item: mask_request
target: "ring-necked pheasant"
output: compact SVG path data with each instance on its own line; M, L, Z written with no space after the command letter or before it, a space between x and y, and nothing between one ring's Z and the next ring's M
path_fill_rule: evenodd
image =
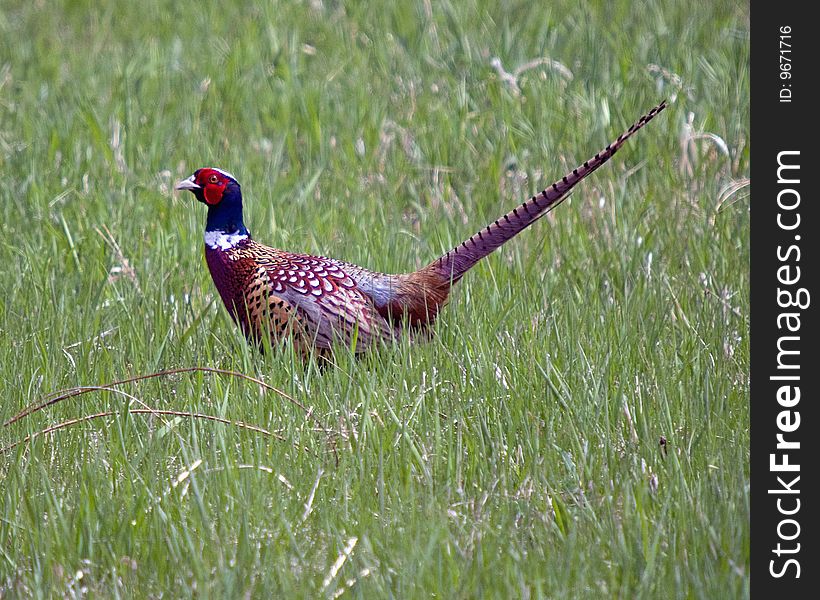
M292 336L295 344L306 355L315 350L324 355L334 344L341 343L360 353L378 341L394 339L407 329L424 330L434 321L447 300L451 288L475 264L537 220L562 201L576 184L607 161L631 136L664 109L667 104L663 102L641 118L608 146L537 195L528 200L418 271L405 274L382 274L342 261L320 256L296 254L266 246L253 240L243 221L241 188L235 177L218 168L202 168L176 186L176 190L189 190L208 207L205 235L205 254L211 275L225 305L248 339L259 344L266 335L274 342Z

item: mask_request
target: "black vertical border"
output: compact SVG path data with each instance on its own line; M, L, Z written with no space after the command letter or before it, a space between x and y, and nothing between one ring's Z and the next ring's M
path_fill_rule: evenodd
M753 598L814 598L820 595L817 528L812 524L817 513L816 469L820 438L817 416L819 366L815 357L817 326L815 305L820 302L816 284L820 262L818 247L817 191L812 176L818 171L817 156L812 144L817 128L813 114L819 103L812 90L820 72L817 66L819 33L817 21L809 16L810 3L757 1L751 4L751 134L752 144L751 249L751 591ZM781 422L789 426L800 412L800 425L794 432L784 433L778 428L778 415L786 409L778 403L777 391L786 383L800 387L800 401ZM783 450L776 449L778 432L787 440L800 443L800 448L787 450L789 463L800 465L800 472L773 472L769 455L776 453L776 462L783 462ZM778 304L778 290L789 289L794 295L801 286L812 296L807 309L785 308ZM782 341L781 346L800 351L788 359L800 367L789 370L778 369L778 339L785 335L799 336L799 340ZM778 153L796 150L799 154L781 155L781 160L800 165L800 170L781 171L785 179L800 178L797 184L778 183ZM779 539L778 524L791 517L799 523L800 533L794 540ZM778 206L778 193L789 187L800 195L799 206L788 211ZM785 312L800 312L800 332L790 332L779 327L778 316ZM790 79L781 77L781 50L790 49ZM790 266L779 274L793 278L800 268L800 281L789 287L778 281L778 268ZM778 476L789 486L798 474L801 479L791 487L800 494L769 493L783 488ZM781 27L790 27L789 49L781 45ZM785 230L778 225L778 213L784 223L792 226L798 213L801 221L795 229ZM793 523L784 523L779 530L788 538L796 531ZM798 498L801 509L790 517L778 511L778 498L784 511L794 510ZM799 381L786 382L771 379L778 375L798 375ZM780 198L784 204L795 204L796 195L788 191ZM794 549L800 544L798 553L777 555L778 542L782 549ZM793 563L783 571L787 559L793 558L800 563L800 578ZM790 246L799 246L799 250L788 252ZM778 579L771 572L784 572Z

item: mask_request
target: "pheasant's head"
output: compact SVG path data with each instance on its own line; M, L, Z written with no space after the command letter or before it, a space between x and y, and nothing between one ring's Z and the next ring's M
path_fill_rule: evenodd
M210 206L215 206L232 197L241 198L240 186L234 177L226 171L216 168L201 168L196 171L188 178L178 183L174 189L191 191L198 200Z
M196 171L188 178L180 182L175 186L175 190L187 190L193 193L197 200L209 206L206 231L240 232L247 233L242 218L242 195L239 183L232 175L222 169L214 168L201 168Z

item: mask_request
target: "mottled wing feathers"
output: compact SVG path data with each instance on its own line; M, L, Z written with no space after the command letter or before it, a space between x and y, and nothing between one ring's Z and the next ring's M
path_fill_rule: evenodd
M393 337L392 329L377 311L371 299L358 289L356 282L343 268L344 263L323 257L288 253L253 242L244 248L253 254L253 260L265 277L257 276L258 286L266 290L269 295L286 303L299 319L300 335L309 338L311 344L319 348L330 348L335 342L351 346L355 338L355 351L363 351L378 339L389 339Z
M246 280L243 297L245 314L240 316L249 326L245 333L260 342L264 332L272 339L285 339L290 336L300 339L309 336L311 328L292 303L272 291L271 280L265 268L258 266L253 272L252 276Z
M293 254L269 248L260 244L254 244L258 251L254 257L258 265L265 267L271 280L274 292L284 292L287 288L303 295L310 295L320 298L328 294L336 293L341 288L356 289L356 282L341 268L333 260L322 257L300 254Z

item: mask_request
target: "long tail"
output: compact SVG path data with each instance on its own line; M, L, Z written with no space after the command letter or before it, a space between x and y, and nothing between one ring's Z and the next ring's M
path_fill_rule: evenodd
M666 107L665 100L641 118L609 145L549 187L492 223L434 261L422 271L445 277L453 284L478 262L540 218L565 199L575 185L610 159L632 135L644 126Z

